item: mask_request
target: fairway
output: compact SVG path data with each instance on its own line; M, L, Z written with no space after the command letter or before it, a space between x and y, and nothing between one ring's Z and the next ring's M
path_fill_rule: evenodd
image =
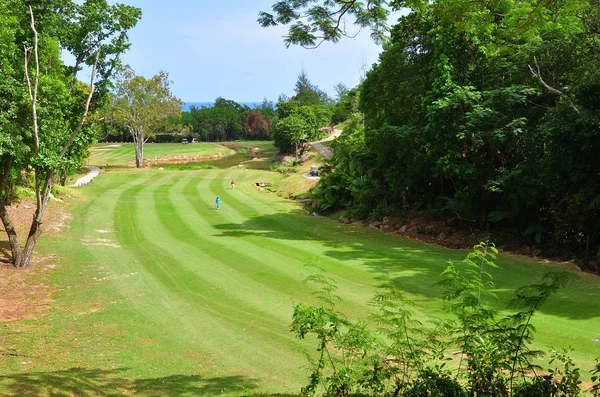
M314 353L314 343L296 340L289 331L293 303L316 303L313 286L301 282L319 266L337 280L343 300L339 308L353 318L366 320L370 309L367 303L384 275L416 302L418 317L444 313L439 290L433 286L448 260L462 260L466 251L446 249L386 234L374 229L338 223L326 218L308 216L296 203L257 189L254 184L280 178L276 173L236 168L192 171L114 170L103 173L94 183L79 190L81 197L73 200L71 225L60 236L48 235L41 239L39 255L57 254L51 280L56 289L50 309L40 318L4 325L3 344L17 349L21 355L4 357L0 365L0 389L10 395L41 395L240 396L258 392L297 393L306 380L306 352ZM548 301L535 318L537 347L547 351L549 346L574 348L573 357L585 372L600 353L600 344L592 341L600 335L600 283L598 277L583 275ZM504 305L515 287L538 282L543 272L564 266L501 255L498 271L493 272L498 286L499 305ZM214 208L217 194L224 200L221 211ZM237 181L233 192L228 182Z
M231 149L219 144L213 143L189 144L174 143L156 144L148 143L144 145L144 158L151 159L155 157L174 156L212 156L227 155L231 153ZM104 166L106 165L115 166L134 166L135 162L135 151L132 143L106 143L93 146L90 150L90 159L86 162L90 165Z

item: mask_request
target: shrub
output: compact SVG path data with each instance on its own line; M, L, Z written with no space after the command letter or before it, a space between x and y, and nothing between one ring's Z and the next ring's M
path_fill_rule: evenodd
M365 396L405 397L528 396L561 397L580 395L580 371L570 358L568 352L553 352L549 363L560 363L545 376L529 375L538 368L532 360L544 353L528 348L534 336L530 320L543 303L573 277L570 273L548 273L539 284L519 288L509 306L515 311L503 317L487 302L494 284L489 270L497 267L495 262L498 252L493 244L481 243L476 245L459 266L449 261L438 285L444 287L450 319L433 319L431 324L424 324L414 318L412 303L389 283L383 284L370 303L378 311L372 317L378 329L373 329L369 324L350 320L335 308L339 300L335 280L321 273L309 277L306 281L315 283L320 287L317 296L322 304L314 306L303 304L295 304L291 329L301 340L310 335L315 336L317 357L310 360L309 382L300 393L307 395L320 395L324 397L360 395ZM460 349L461 355L458 367L450 370L446 366L449 347ZM599 395L600 359L592 372L595 396Z

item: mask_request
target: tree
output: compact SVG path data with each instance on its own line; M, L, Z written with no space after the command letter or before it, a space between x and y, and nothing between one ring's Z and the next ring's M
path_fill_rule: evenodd
M339 0L311 1L281 0L275 3L272 8L274 13L260 12L258 20L259 24L264 27L283 25L290 25L288 35L284 37L284 42L287 47L291 45L300 45L307 48L316 48L324 41L337 42L343 37L353 36L354 32L348 32L344 20L346 16L353 16L357 25L361 28L370 28L372 32L372 37L383 42L387 29L387 20L390 10L395 10L412 5L414 2L400 1L373 0L366 2Z
M93 68L89 85L74 80L73 68L65 68L60 58L60 47L67 48L72 39L72 32L64 27L70 23L77 24L81 16L81 10L89 4L61 3L55 4L51 2L28 4L22 1L4 0L0 5L0 108L0 216L9 240L14 267L23 267L29 264L37 241L42 232L43 218L50 195L57 178L63 170L74 167L95 136L95 129L88 123L90 110L103 102L103 92L98 87L108 84L111 73L108 69L99 74L97 65L116 64L119 52L102 52L102 45L116 35L121 35L134 25L141 14L138 8L120 6L120 12L128 15L131 23L119 27L95 42L94 48L88 48L82 59ZM24 246L22 246L7 208L16 198L15 187L20 184L27 184L29 174L33 174L33 190L35 194L35 211ZM98 21L105 21L115 17L113 10L100 7L93 12ZM87 29L90 37L99 35L100 26L91 26ZM126 45L126 34L122 41Z
M336 92L336 96L335 101L340 102L347 93L349 90L347 86L344 83L340 82L334 86L334 91Z
M311 126L303 117L296 113L278 121L273 129L274 144L283 152L286 153L293 152L297 160L304 153L306 143L310 140L310 138L313 134L313 129Z
M109 119L120 125L125 126L133 138L136 158L136 168L143 168L143 147L149 138L153 137L162 129L166 129L171 119L181 116L182 101L174 96L170 90L170 83L167 72L162 71L150 79L146 79L142 76L136 76L132 69L126 68L117 82L113 100L108 113Z
M183 113L184 124L189 125L195 135L204 140L211 141L229 141L239 139L263 139L267 138L274 118L276 113L272 103L265 100L261 105L254 109L236 102L219 97L215 101L214 106L198 108L193 107L187 112Z
M318 88L318 86L312 84L309 79L304 69L302 69L295 84L295 89L296 95L292 98L301 106L311 106L330 103L328 95L323 91Z
M343 35L341 19L353 14L359 26L379 26L387 11L405 7L407 12L393 28L379 61L368 74L354 98L359 98L358 108L364 115L364 141L355 143L354 153L334 157L334 171L330 179L321 178L318 197L324 207L338 208L332 199L337 197L358 216L380 216L385 212L410 213L418 209L440 214L448 223L497 231L532 244L541 244L552 253L560 252L590 259L590 269L597 271L600 254L600 165L600 134L598 127L600 75L598 71L600 38L598 2L528 0L523 2L504 0L491 4L481 0L466 2L458 0L368 2L324 1L302 2L286 0L275 3L272 14L262 13L260 21L264 26L291 25L285 44L316 45L323 40L336 41ZM352 160L352 174L343 174L339 163ZM346 107L338 107L335 114L335 121L346 116ZM356 203L371 203L368 214Z
M332 118L332 123L337 124L348 120L351 115L358 113L359 88L347 89L344 85L340 86L336 86L336 90L338 93L338 99L334 106Z
M103 42L103 54L112 56L103 58L97 66L97 71L100 76L111 76L120 66L119 57L114 55L121 54L131 46L128 40L128 31L134 27L141 15L141 10L121 4L109 5L106 0L88 0L80 6L68 10L66 14L74 16L65 20L64 29L67 33L64 46L75 58L75 64L69 68L72 72L70 85L75 82L78 72L90 57L92 52L99 44ZM101 84L99 88L106 90L106 86Z

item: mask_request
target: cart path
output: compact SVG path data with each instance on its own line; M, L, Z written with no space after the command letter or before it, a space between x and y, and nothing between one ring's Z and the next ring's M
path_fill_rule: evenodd
M78 187L86 185L92 182L93 179L98 176L100 172L100 168L93 166L84 166L84 168L88 169L89 172L85 176L78 179L77 180L72 186L73 187Z
M330 134L330 136L324 139L317 141L311 143L311 146L329 160L333 156L333 152L329 149L325 147L322 143L323 142L331 141L340 136L342 132L342 130L336 129Z

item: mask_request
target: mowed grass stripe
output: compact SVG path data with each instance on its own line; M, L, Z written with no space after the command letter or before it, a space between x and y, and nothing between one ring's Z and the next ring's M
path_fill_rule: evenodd
M218 211L213 207L205 207L196 205L194 197L204 195L207 190L207 185L212 177L208 175L201 179L191 179L181 192L187 202L180 205L187 205L184 212L189 215L182 220L188 225L188 232L197 234L196 229L202 229L204 233L199 238L208 241L212 245L225 247L218 252L216 259L229 264L233 264L247 276L264 276L269 272L275 272L280 281L288 281L278 287L286 291L297 289L307 292L313 291L309 288L305 288L299 283L306 277L307 271L297 271L305 263L296 259L296 255L280 255L271 251L271 244L256 244L243 237L235 236L229 236L219 228L215 228L215 223L224 218L230 219L240 225L247 220L246 216L229 205L225 209ZM191 213L195 213L196 217L192 218Z
M180 200L182 194L198 184L198 180L190 179L183 188L174 187L171 197L171 204L179 209L176 213L163 217L164 227L169 227L174 237L196 249L202 250L202 254L211 258L211 267L207 268L204 276L227 286L230 292L240 299L257 303L271 314L284 321L288 321L291 313L290 292L294 291L294 296L310 297L313 290L301 283L305 276L291 269L275 266L269 252L238 238L219 237L218 232L200 213L216 212L219 216L224 212L213 209L197 209L190 200Z
M161 185L147 191L153 198L139 193L138 202L152 203L153 211L130 208L124 208L127 213L142 215L148 226L136 239L141 248L130 246L130 249L143 253L138 255L158 280L167 280L162 283L177 297L186 299L192 302L201 302L202 310L208 311L213 317L242 325L261 316L257 316L260 312L240 299L229 294L227 289L206 281L202 276L213 269L219 262L212 262L206 269L194 267L201 263L192 259L201 254L206 247L200 247L190 244L186 245L182 238L190 235L174 234L175 239L170 238L173 230L181 230L181 226L174 216L166 197L174 181L171 177L161 181ZM228 278L220 280L222 284L227 284ZM161 265L169 262L169 270ZM177 244L171 243L177 240Z
M160 214L169 213L169 209L162 205L164 198L176 180L169 179L161 181L161 187L143 192L147 194L139 194L138 199L146 203L152 202L157 211L144 211L144 218L152 230L146 237L155 237L154 232L164 237L152 247L145 243L148 257L143 258L146 263L154 261L162 262L168 260L171 264L171 272L180 279L180 288L177 292L177 297L189 299L191 306L195 304L196 310L185 318L192 324L199 324L206 320L207 312L210 318L221 320L204 336L209 339L223 340L240 348L239 355L228 357L229 361L234 362L244 356L246 360L238 364L239 367L248 368L268 362L268 357L284 352L291 357L296 356L300 346L287 332L289 313L281 320L276 321L248 303L230 296L226 285L222 288L215 288L214 284L208 283L194 271L189 269L191 261L185 261L200 251L192 246L171 246L163 242L174 241L166 236L170 228L178 229L179 224L168 219L166 224L159 224L160 220L154 218ZM155 200L151 200L145 195L151 193ZM295 367L290 364L289 371ZM155 243L158 239L151 238ZM180 256L185 252L185 257ZM259 352L256 346L260 346Z
M214 293L210 286L197 277L175 258L167 254L145 237L144 232L128 233L128 238L120 240L138 259L138 263L156 279L153 291L163 290L163 300L154 303L160 306L166 306L169 310L160 314L154 309L149 309L149 315L166 317L170 320L165 324L167 332L177 331L174 337L184 346L183 340L189 341L186 349L190 349L201 340L201 351L195 354L199 357L210 356L212 366L226 374L237 373L238 369L223 370L225 366L233 366L247 371L252 368L257 357L263 355L243 348L244 345L255 346L246 339L244 326L252 325L249 317L252 311L243 311L237 301L227 305L228 299L221 293ZM152 188L143 195L144 189L138 185L127 190L126 200L120 200L121 217L115 221L118 230L122 231L126 225L140 225L142 219L150 229L157 228L151 213L126 203L134 204L142 201L148 204ZM282 343L267 343L268 341L275 342L272 335L265 334L266 342L265 351L269 354L275 354L271 349L288 351L292 355L298 348L285 348L289 344L289 339ZM243 346L235 357L222 356L224 350L233 349L234 346ZM168 183L168 178L160 179L161 186ZM246 356L247 361L239 362L240 356ZM214 362L214 357L218 357L218 361Z
M218 286L217 295L228 294L218 297L219 301L232 301L227 303L241 310L249 310L253 307L246 307L245 300L251 300L260 301L265 299L265 294L260 283L254 283L237 270L237 264L251 262L251 258L245 257L231 244L222 244L223 241L216 242L206 237L211 234L210 225L203 224L193 217L193 211L185 206L180 194L176 193L178 182L171 186L164 186L156 190L154 199L157 218L162 227L161 234L170 235L162 241L177 241L177 246L162 244L164 250L185 259L181 261L194 270L200 278L209 282L212 287ZM255 315L261 311L254 307ZM281 294L277 294L276 299L282 298ZM184 221L183 214L190 222ZM185 179L182 184L190 183Z

